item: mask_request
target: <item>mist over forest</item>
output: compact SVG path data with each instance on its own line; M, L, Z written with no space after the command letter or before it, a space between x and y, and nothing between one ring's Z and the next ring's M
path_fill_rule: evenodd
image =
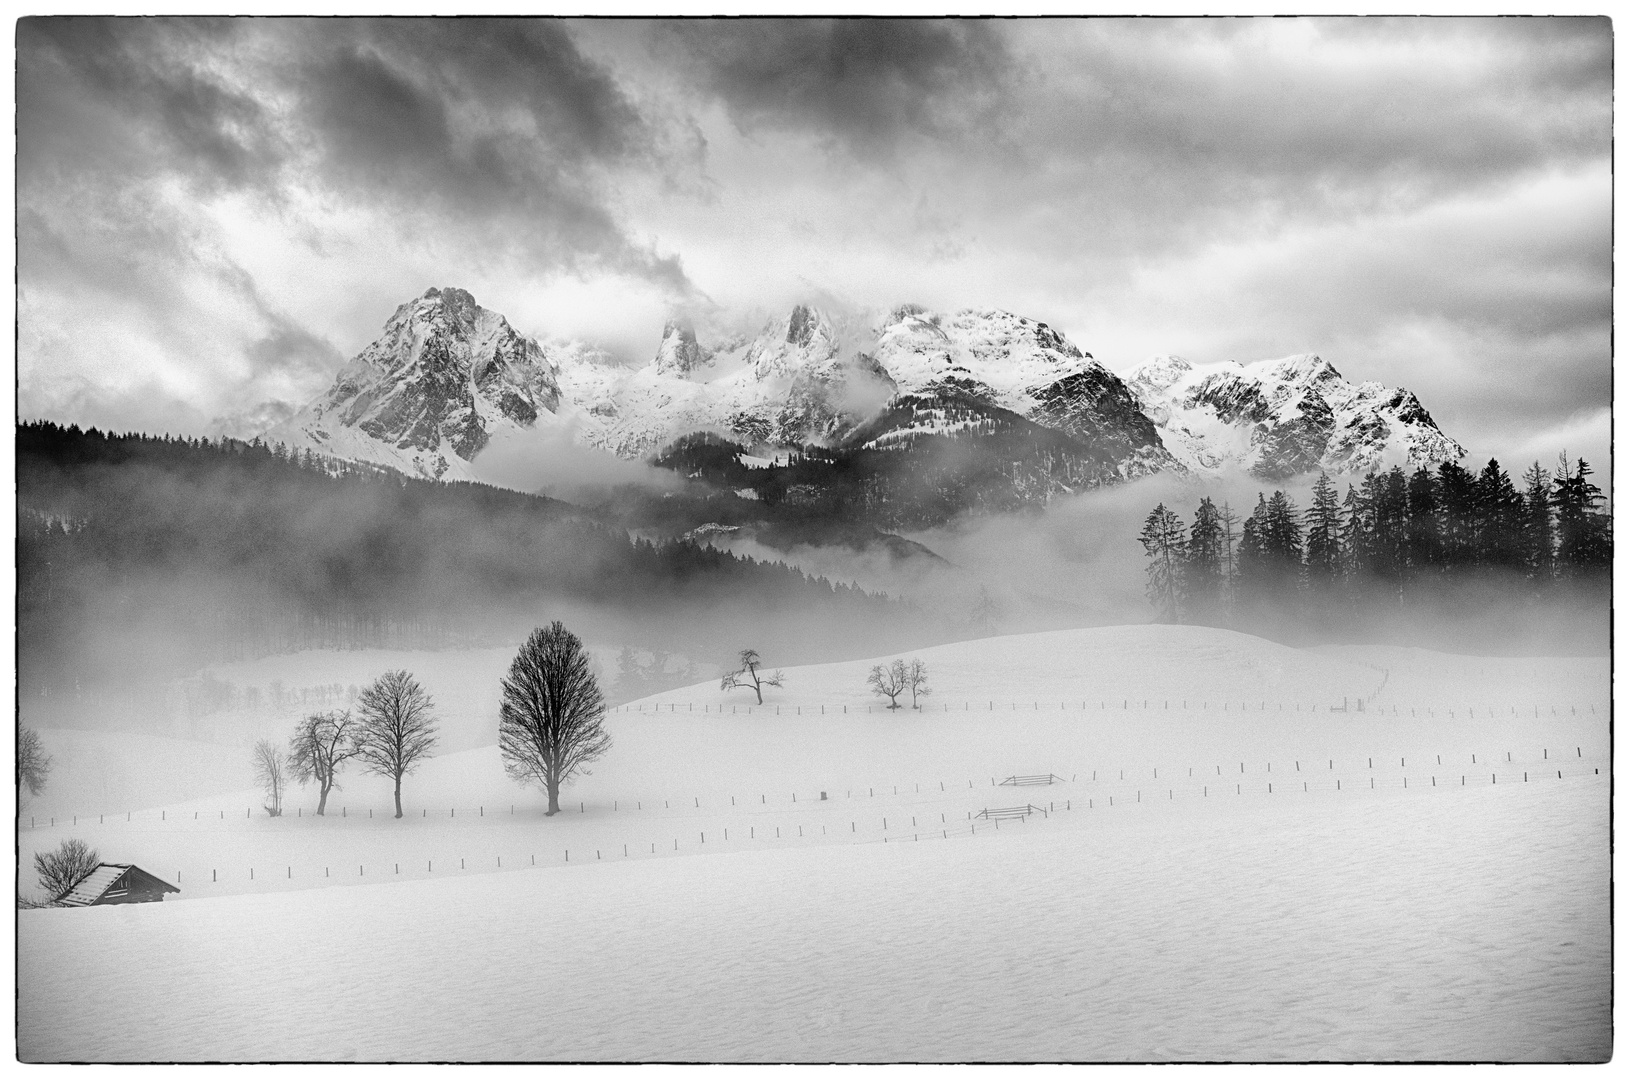
M24 723L107 724L110 701L130 701L213 663L304 649L476 647L516 641L534 626L564 617L590 641L656 654L681 653L706 669L754 646L782 663L806 663L950 637L950 631L895 599L683 540L641 540L556 500L472 483L442 484L309 455L300 460L260 445L104 433L35 422L18 429L19 670Z
M1475 474L1453 461L1408 473L1400 466L1347 483L1343 498L1335 481L1321 472L1304 493L1257 492L1254 507L1243 516L1227 498L1200 493L1190 522L1162 501L1148 514L1138 538L1146 557L1146 593L1159 621L1231 626L1279 640L1308 642L1372 640L1486 651L1549 654L1605 651L1611 591L1612 523L1588 463L1561 456L1554 472L1535 462L1522 475L1520 489L1494 458Z

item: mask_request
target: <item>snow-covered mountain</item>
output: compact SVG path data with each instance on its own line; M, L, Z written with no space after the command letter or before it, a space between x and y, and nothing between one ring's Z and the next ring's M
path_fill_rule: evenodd
M343 368L327 392L261 437L266 441L389 466L409 474L451 479L471 479L469 465L496 433L529 429L554 416L562 405L559 375L562 365L591 365L596 357L582 345L544 345L514 330L503 316L479 307L469 293L456 288L434 289L399 307L386 323L383 334Z
M1197 367L1175 357L1156 357L1123 380L1044 323L993 308L941 314L910 304L871 318L800 305L751 334L705 340L685 318L670 320L650 362L634 369L583 343L534 340L457 288L431 289L393 313L380 337L346 366L328 391L262 438L446 480L473 478L475 457L496 438L553 426L566 438L628 458L652 455L684 436L707 432L753 448L909 449L925 436L955 434L971 437L1041 431L1051 453L1070 458L1064 488L1123 480L1168 468L1209 473L1242 466L1267 479L1313 470L1358 471L1393 460L1415 464L1460 458L1464 450L1440 432L1413 394L1372 383L1350 384L1318 357Z
M343 369L330 390L262 438L445 479L469 478L475 455L504 432L559 425L577 441L629 458L651 454L685 435L706 431L752 446L844 446L865 428L864 446L907 446L913 436L950 433L1009 414L1066 432L1103 461L1105 477L1131 478L1174 464L1122 380L1045 324L997 309L941 314L908 304L875 322L800 305L753 334L704 343L685 319L670 321L650 363L631 369L580 343L539 342L517 333L501 315L482 309L466 291L435 288L395 311L381 336Z
M1165 448L1187 469L1207 474L1242 468L1263 479L1278 480L1320 469L1333 473L1358 473L1395 464L1416 467L1461 459L1465 449L1439 429L1413 392L1372 382L1348 383L1332 365L1314 354L1305 354L1241 365L1232 361L1198 366L1176 356L1156 356L1129 373L1128 383L1141 408L1157 426Z

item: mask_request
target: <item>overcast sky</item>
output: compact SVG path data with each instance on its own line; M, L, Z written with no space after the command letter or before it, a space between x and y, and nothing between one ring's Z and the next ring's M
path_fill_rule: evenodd
M373 339L395 306L435 285L461 285L527 333L600 339L632 363L653 355L665 314L676 305L720 319L761 316L800 299L863 307L1002 307L1049 322L1116 371L1163 352L1206 363L1317 351L1349 377L1408 386L1478 460L1494 453L1513 467L1564 447L1606 463L1610 395L1611 32L1606 19L1109 20L998 22L568 22L42 19L18 24L19 414L123 429L246 434L327 388L337 367Z

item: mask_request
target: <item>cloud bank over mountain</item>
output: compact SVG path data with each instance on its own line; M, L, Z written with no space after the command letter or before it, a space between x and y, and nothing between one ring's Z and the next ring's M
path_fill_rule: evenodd
M905 295L937 311L993 306L1047 321L1120 374L1161 353L1205 364L1318 352L1351 378L1411 387L1477 458L1579 435L1603 442L1610 381L1611 37L1607 19L1054 20L1010 23L893 21L585 22L550 20L111 20L24 19L18 33L19 406L22 413L106 426L233 434L311 399L376 334L381 314L432 283L457 281L528 334L595 339L620 363L645 363L675 306L734 319L742 330L824 294L859 308L887 308Z

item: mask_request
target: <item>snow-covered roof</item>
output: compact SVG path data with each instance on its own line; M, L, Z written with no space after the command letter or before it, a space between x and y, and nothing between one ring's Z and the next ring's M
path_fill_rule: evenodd
M148 874L132 864L120 864L100 863L96 868L58 898L55 902L63 906L88 906L100 899L128 872L148 878L167 891L178 892L176 888Z
M115 881L128 869L128 865L102 863L60 897L57 902L67 906L81 906L89 904L100 898Z

